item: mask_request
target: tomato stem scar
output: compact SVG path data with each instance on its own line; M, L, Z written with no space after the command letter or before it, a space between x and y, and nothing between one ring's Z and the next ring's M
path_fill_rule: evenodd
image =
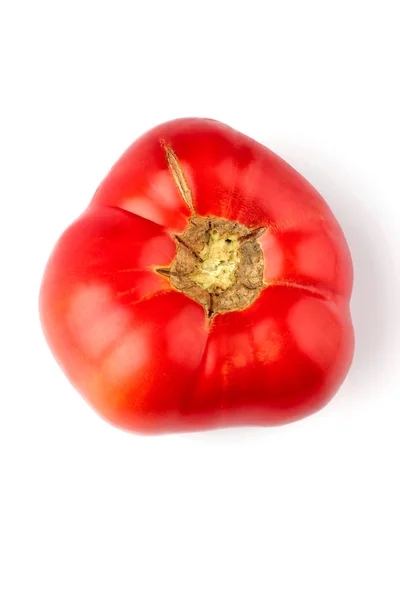
M174 288L193 299L203 306L209 319L218 314L244 309L255 302L263 288L264 253L257 239L266 230L263 226L253 230L235 221L209 216L203 217L191 217L183 233L172 236L177 243L177 251L174 259L169 267L157 267L156 272L169 278Z

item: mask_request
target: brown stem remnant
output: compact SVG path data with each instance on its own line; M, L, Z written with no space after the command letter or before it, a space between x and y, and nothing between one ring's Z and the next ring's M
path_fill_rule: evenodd
M258 297L263 288L264 253L257 239L265 230L261 228L252 230L237 222L215 217L192 217L183 234L176 236L177 250L175 257L169 268L156 268L157 273L168 277L175 288L201 304L210 318L217 314L244 309L251 305Z
M185 240L181 235L175 234L173 236L176 241L183 246L190 252L192 253L199 262L203 262L203 260L195 250L189 246L187 242Z
M244 235L239 238L240 245L242 245L255 240L265 233L266 229L265 227L259 227L259 228L252 230L247 234Z
M165 150L168 167L180 194L192 213L189 223L184 232L173 236L178 245L176 255L169 268L159 267L155 269L157 273L168 278L174 287L202 305L210 319L215 315L247 308L256 300L264 287L263 279L264 261L263 251L257 239L267 230L263 226L252 230L237 222L209 216L203 218L198 216L194 207L192 192L187 183L181 164L172 148L162 141L162 145Z
M207 313L207 316L211 319L214 315L214 294L210 293L209 296L209 305Z
M168 268L165 268L160 267L155 269L155 271L159 274L163 275L166 277L170 278L171 272L172 271Z
M189 208L192 214L196 216L196 212L194 207L193 200L192 192L187 183L184 174L181 164L174 151L166 143L162 143L165 150L167 163L175 183L183 199Z

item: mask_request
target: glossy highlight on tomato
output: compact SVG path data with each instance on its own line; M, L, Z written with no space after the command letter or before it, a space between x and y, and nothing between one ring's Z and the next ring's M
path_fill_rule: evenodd
M143 135L129 147L101 183L87 209L61 236L46 267L40 294L40 312L44 332L53 354L72 383L102 417L119 427L139 433L159 433L244 425L279 425L295 420L317 411L331 399L346 376L352 360L354 342L349 306L352 284L352 262L343 232L325 201L303 177L269 149L224 124L210 119L186 118L164 123Z

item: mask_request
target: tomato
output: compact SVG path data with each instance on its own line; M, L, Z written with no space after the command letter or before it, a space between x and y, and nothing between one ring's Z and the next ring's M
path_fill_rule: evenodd
M329 207L315 189L289 165L264 146L215 120L188 118L168 122L149 131L129 147L101 183L87 209L61 236L46 267L40 294L40 311L44 332L55 357L74 386L105 419L122 428L141 433L157 433L243 425L277 425L299 419L321 408L332 398L348 372L353 354L353 334L349 306L352 284L352 264L345 238Z

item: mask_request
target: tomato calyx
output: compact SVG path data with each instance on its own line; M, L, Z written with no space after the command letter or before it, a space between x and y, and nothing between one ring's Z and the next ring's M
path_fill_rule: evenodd
M169 268L156 268L158 273L168 277L173 287L203 305L209 317L222 313L245 309L255 301L263 288L264 255L257 238L265 232L264 227L252 230L237 222L215 217L192 217L183 234L174 236L177 243L177 252Z
M169 169L180 194L192 213L187 226L182 234L173 236L177 244L177 252L169 268L161 267L155 269L159 274L168 277L173 287L203 305L210 319L217 314L241 310L250 306L258 297L263 288L264 255L261 246L257 240L266 230L263 226L252 230L238 222L210 216L202 217L197 215L193 201L193 195L188 185L180 162L173 149L163 143Z

